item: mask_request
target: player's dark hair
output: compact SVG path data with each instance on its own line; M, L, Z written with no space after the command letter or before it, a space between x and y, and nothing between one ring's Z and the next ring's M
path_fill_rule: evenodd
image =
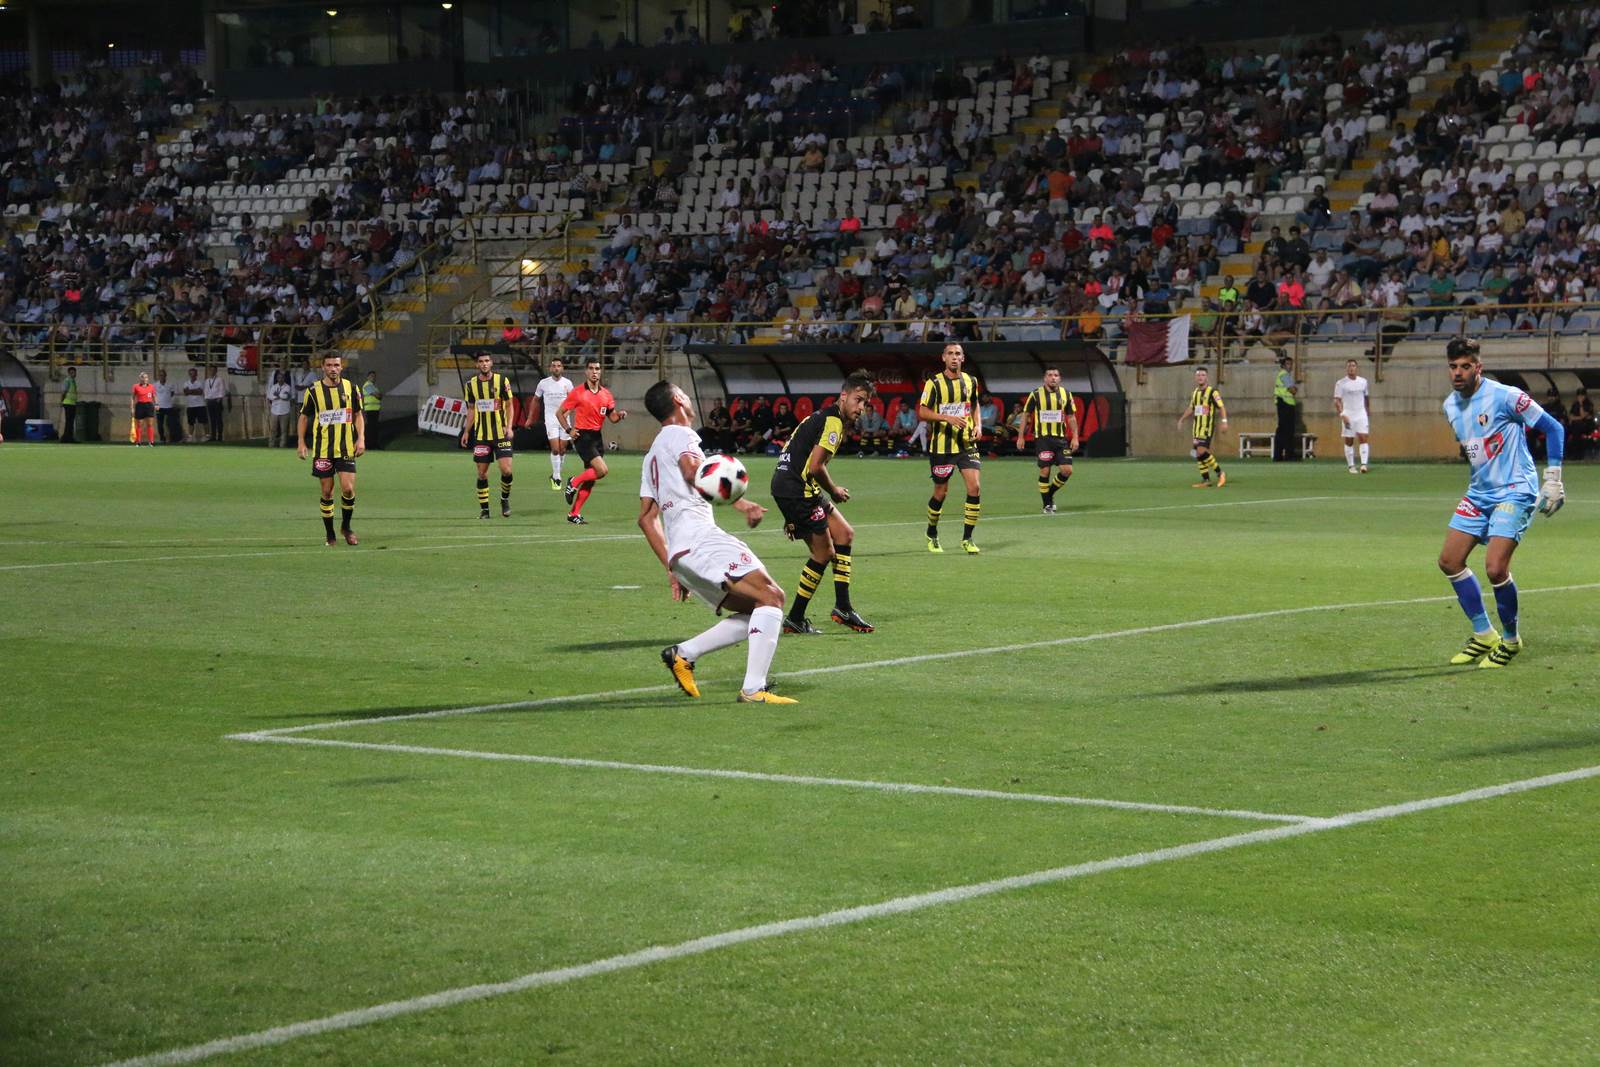
M1459 336L1451 339L1447 345L1446 351L1447 359L1453 360L1462 357L1469 357L1476 362L1481 362L1479 342L1474 339Z
M599 366L601 365L601 360L595 357L591 357L586 360L585 365L586 367L590 365Z
M644 402L647 411L659 421L664 423L677 408L673 395L674 386L670 381L663 379L652 385L645 393Z
M1053 371L1060 373L1060 369L1059 366L1053 365L1046 365L1043 370L1047 374Z
M840 393L852 392L856 390L865 390L869 396L875 394L875 383L871 374L864 370L857 370L846 376L841 386Z

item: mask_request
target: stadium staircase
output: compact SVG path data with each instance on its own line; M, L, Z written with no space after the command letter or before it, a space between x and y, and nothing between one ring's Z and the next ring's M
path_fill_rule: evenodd
M1410 95L1409 105L1397 113L1396 122L1403 122L1408 130L1415 130L1416 123L1448 91L1465 63L1470 63L1477 72L1496 65L1502 51L1514 44L1523 27L1523 19L1519 17L1487 21L1473 26L1471 48L1441 70L1425 75L1426 87ZM1392 132L1385 129L1370 133L1365 148L1353 158L1351 167L1332 179L1325 188L1334 217L1341 217L1360 203L1371 173L1391 143ZM1262 216L1249 240L1235 254L1223 257L1218 273L1207 280L1200 291L1204 297L1214 298L1220 292L1222 275L1232 275L1240 286L1252 276L1271 225L1293 223L1293 216L1277 217Z

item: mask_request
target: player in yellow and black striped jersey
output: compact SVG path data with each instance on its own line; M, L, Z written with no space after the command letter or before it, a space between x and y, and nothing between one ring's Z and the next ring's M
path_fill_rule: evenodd
M1034 446L1038 468L1038 485L1044 514L1056 514L1055 496L1072 475L1072 454L1079 446L1079 431L1072 394L1060 384L1061 376L1059 368L1046 368L1043 384L1030 393L1024 400L1022 419L1017 443L1019 451L1028 432L1030 416L1033 424Z
M515 398L508 378L493 370L493 356L482 352L476 359L477 374L465 384L465 398L471 419L461 435L461 446L471 448L477 469L476 489L481 519L490 519L488 469L491 462L497 461L500 469L501 515L508 518L511 514L509 502L513 479L512 418Z
M871 375L859 370L846 377L836 401L809 415L794 431L777 461L771 484L772 497L786 519L785 531L793 539L804 540L811 554L802 571L796 596L783 623L786 633L817 633L805 613L831 560L833 566L836 603L830 618L858 632L871 632L874 628L853 609L850 594L852 567L853 529L830 501L847 502L850 492L833 481L827 464L875 393Z
M935 553L943 552L938 537L938 525L950 478L956 470L960 470L966 489L962 549L971 555L980 551L971 538L981 512L979 474L981 466L976 447L979 414L977 409L978 393L977 379L962 370L965 357L961 344L952 343L944 346L941 355L943 369L925 384L917 409L918 417L928 424L928 446L930 473L934 486L927 512L928 551Z
M336 476L341 486L342 533L347 545L360 543L351 526L355 501L356 458L365 452L365 425L361 391L354 383L342 378L342 357L331 352L322 358L322 377L305 391L297 424L298 455L302 459L312 458L312 475L319 479L321 491L320 506L328 546L336 543L333 521L333 487ZM306 444L308 426L313 432L311 445Z
M1228 424L1225 406L1221 396L1209 383L1208 371L1204 367L1195 369L1194 387L1189 396L1188 404L1177 420L1181 427L1186 420L1193 419L1192 438L1194 451L1201 480L1193 484L1195 488L1211 487L1210 474L1215 472L1217 476L1215 486L1219 488L1226 484L1226 478L1211 449L1212 440L1218 426L1219 414L1221 427L1226 428Z

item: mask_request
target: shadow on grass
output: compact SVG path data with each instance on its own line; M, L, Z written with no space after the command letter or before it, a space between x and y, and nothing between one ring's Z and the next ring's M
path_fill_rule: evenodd
M1413 665L1348 671L1205 682L1169 690L1137 694L1141 698L1153 698L1283 692L1304 689L1354 687L1430 678L1461 671L1460 667L1432 665Z
M671 638L648 638L593 642L584 642L553 646L553 651L572 653L580 653L614 651L627 651L639 649L649 649L658 651L673 644Z
M1448 759L1479 759L1509 756L1571 751L1589 748L1600 748L1600 729L1581 733L1573 733L1513 741L1502 744L1461 750L1447 754Z
M631 711L691 712L734 703L741 680L736 676L705 678L700 681L702 696L698 700L687 697L669 682L656 691L624 693L563 700L560 695L542 696L531 695L519 700L509 694L503 699L483 703L510 706L442 718L469 718L478 715L511 715ZM248 717L283 726L308 722L347 722L354 724L377 719L450 711L469 705L455 704L437 704L424 706L332 710L297 713L274 713ZM799 696L812 687L800 680L790 682L781 680L772 687L779 693ZM271 730L269 724L258 729Z

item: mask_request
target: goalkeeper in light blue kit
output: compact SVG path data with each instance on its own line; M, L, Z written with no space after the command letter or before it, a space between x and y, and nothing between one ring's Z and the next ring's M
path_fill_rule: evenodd
M1483 378L1478 342L1458 337L1446 346L1453 392L1442 407L1472 467L1469 487L1452 516L1438 563L1452 585L1475 633L1449 662L1460 665L1476 662L1480 668L1504 668L1524 647L1518 629L1518 595L1510 569L1511 559L1536 510L1550 517L1565 503L1561 471L1565 428L1521 390ZM1479 542L1486 543L1486 567L1503 633L1497 633L1490 623L1479 582L1466 563L1471 551ZM1528 427L1546 436L1548 463L1541 485L1525 438Z

